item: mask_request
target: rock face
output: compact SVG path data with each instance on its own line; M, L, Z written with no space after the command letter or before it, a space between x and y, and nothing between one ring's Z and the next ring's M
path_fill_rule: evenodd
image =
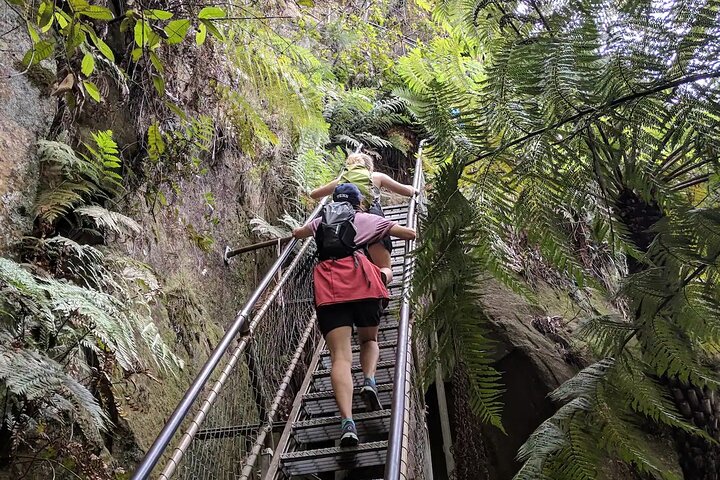
M537 426L552 415L558 407L546 395L577 373L578 367L572 357L568 356L559 334L550 335L537 328L537 319L560 312L548 311L530 305L522 298L494 281L487 281L482 292L482 300L491 324L491 334L497 342L495 369L503 373L504 393L502 397L503 408L503 424L507 434L489 425L483 425L471 414L465 393L464 379L456 372L448 389L451 420L454 427L454 446L457 480L510 480L521 466L515 459L516 452Z
M109 255L121 255L149 266L159 282L151 313L163 339L185 363L184 370L173 373L148 370L149 375L130 375L112 385L117 414L111 440L106 443L105 460L130 469L140 460L247 297L274 259L274 248L236 257L229 267L223 266L222 253L226 245L235 246L256 242L248 221L258 214L272 222L288 206L280 193L288 184L287 163L289 136L279 131L280 145L255 153L260 162L236 148L228 147L233 141L214 100L218 99L206 76L217 72L198 71L177 76L168 86L192 118L206 112L217 114L213 128L217 146L224 142L224 148L215 148L203 171L164 180L163 185L150 185L162 194L162 199L145 185L153 181L141 177L144 154L139 147L152 119L135 114L132 101L111 89L100 104L90 104L74 125L87 140L90 132L110 129L122 152L123 167L136 174L121 201L111 207L139 222L143 231L131 238L105 238L100 248ZM13 255L13 246L32 231L39 172L34 142L48 136L57 108L57 97L50 96L50 86L55 80L54 59L25 71L20 62L31 43L19 18L6 2L0 2L0 256ZM168 68L181 72L188 58L221 69L221 53L209 51L192 46L168 61Z
M0 56L0 226L0 253L5 252L21 235L31 230L33 218L32 210L38 179L38 168L35 156L35 141L47 134L54 112L54 101L48 94L47 84L43 84L46 78L55 78L49 62L26 71L21 65L21 60L31 43L19 18L7 3L3 2L0 6Z

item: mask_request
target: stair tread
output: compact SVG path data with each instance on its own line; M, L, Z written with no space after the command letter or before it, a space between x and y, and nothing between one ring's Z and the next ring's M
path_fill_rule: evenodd
M362 443L354 447L333 447L292 452L282 454L281 458L283 471L288 475L299 475L352 469L385 464L387 441L376 442Z
M403 209L407 210L407 209L409 205L406 203L400 203L398 204L386 205L382 207L384 212L391 210Z
M309 419L293 422L293 428L296 429L309 428L322 425L328 425L339 426L342 419L341 416L334 416L330 417L326 417ZM365 412L352 415L356 425L370 419L389 417L391 412L390 409L384 409L371 412Z
M394 361L387 361L383 362L377 362L377 368L378 370L382 369L386 369L394 366ZM329 376L331 371L330 369L318 369L312 374L317 377ZM358 364L352 366L352 372L354 373L362 371L361 366Z
M397 342L397 327L386 329L382 328L383 321L381 318L380 327L378 334L378 341L383 342ZM359 345L359 343L356 335L353 336L351 340L351 345Z
M334 394L332 390L320 390L322 391L313 392L303 395L303 409L307 415L317 416L338 415L339 411L335 399ZM378 394L380 401L383 406L390 406L392 399L392 383L378 385ZM362 412L366 411L366 406L359 394L359 388L356 388L353 397L353 412Z
M382 342L378 342L378 347L379 349L383 349L392 348L396 346L396 343L391 341L384 341ZM360 350L360 345L356 345L352 346L352 348L353 353L361 351ZM330 355L330 351L327 349L325 349L321 351L321 356L326 356Z
M396 343L395 339L390 341L378 342L379 352L379 361L389 361L394 359L396 354ZM354 342L351 342L352 348L352 361L355 365L360 362L360 345L356 338L353 337ZM331 356L329 350L322 350L320 361L321 368L326 369L330 368L331 364Z
M333 416L304 420L293 423L293 434L295 441L305 444L333 441L338 439L340 432L340 427L342 418L339 416ZM390 422L390 409L361 413L357 413L353 415L355 422L358 436L361 441L385 439L389 430Z
M395 360L390 361L378 362L375 377L377 384L383 384L392 383L394 376L394 372ZM331 390L330 369L317 369L313 374L312 384L315 391ZM351 370L354 382L357 386L363 382L363 376L361 365L353 365Z
M319 391L317 392L313 392L307 393L303 395L303 401L309 401L323 399L328 398L334 400L334 395L333 391ZM392 393L393 384L384 384L380 385L377 385L378 393L388 392ZM355 387L353 393L354 396L359 395L361 387Z

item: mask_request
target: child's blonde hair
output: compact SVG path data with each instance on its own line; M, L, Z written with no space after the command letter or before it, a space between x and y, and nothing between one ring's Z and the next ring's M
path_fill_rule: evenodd
M370 172L374 172L374 163L373 159L369 155L362 153L354 153L347 156L346 165L355 165L360 164L365 166Z

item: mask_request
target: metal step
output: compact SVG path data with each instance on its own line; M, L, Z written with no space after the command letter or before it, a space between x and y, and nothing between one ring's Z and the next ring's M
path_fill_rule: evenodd
M398 296L402 294L402 286L400 283L402 279L402 276L397 276L393 281L388 287L388 292L390 296Z
M341 422L342 418L339 416L328 417L305 420L293 423L293 434L296 441L306 444L311 443L317 443L338 440L341 432ZM357 430L358 436L361 442L371 439L378 440L378 436L387 435L390 423L390 409L371 412L360 413L353 415Z
M390 383L393 381L395 361L378 362L375 377L377 384L383 384ZM316 370L313 374L312 384L315 391L325 391L332 390L330 375L331 369L324 369L322 370ZM364 379L360 365L353 365L352 369L352 373L355 385L361 385Z
M388 212L407 211L408 208L408 204L404 203L403 204L387 205L383 206L383 211L386 215Z
M261 424L242 424L240 425L233 425L222 427L218 427L202 429L197 432L194 437L196 440L217 439L240 436L248 437L256 435L260 429L265 426ZM273 432L281 432L286 422L280 421L273 422L272 428Z
M407 220L406 213L403 213L399 214L390 214L383 217L387 220L393 221L402 226L407 226Z
M387 311L388 314L396 315L399 314L400 305L401 303L400 294L398 293L397 295L393 295L390 297L398 297L396 298L392 298L388 304L383 312L384 315Z
M380 353L379 357L379 361L389 361L395 359L395 352L396 342L379 342L378 345ZM329 369L331 365L330 350L322 350L320 363L324 369ZM356 364L360 362L360 345L354 345L352 349L353 357L352 363Z
M390 219L396 221L400 221L398 220L405 221L407 218L407 210L403 211L404 210L393 210L395 211L388 212L384 212L385 216L386 219Z
M404 245L399 247L394 247L391 253L391 258L393 262L397 262L398 266L402 264L403 258L399 257L404 257L405 251ZM399 261L396 259L400 259Z
M391 268L393 273L394 278L400 275L401 276L403 272L404 268L404 260L400 259L400 260L391 264Z
M315 416L322 415L335 415L339 414L335 398L332 390L309 393L303 395L303 408L306 414ZM392 383L378 385L378 394L381 404L386 407L390 405L392 394ZM365 404L359 394L360 386L354 389L353 400L353 412L363 412L366 408Z
M377 465L384 465L386 456L387 442L362 443L355 447L335 447L301 451L281 454L282 469L286 475L291 476L342 470L350 470Z
M379 329L378 334L378 342L384 343L388 342L397 343L397 322L393 321L388 321L386 317L381 317ZM359 345L357 335L353 335L351 342L352 345L355 346Z

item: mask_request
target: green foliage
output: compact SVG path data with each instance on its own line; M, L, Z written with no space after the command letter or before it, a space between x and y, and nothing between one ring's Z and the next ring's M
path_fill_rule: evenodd
M156 122L149 126L147 133L147 153L149 162L145 163L145 174L148 178L147 187L147 199L155 204L159 201L162 206L166 205L167 201L162 191L162 187L169 185L179 194L180 193L179 180L190 178L194 175L204 175L208 170L208 164L214 161L214 156L216 125L214 119L207 115L199 115L195 118L190 118L175 107L176 113L180 116L180 121L163 128Z
M689 424L668 395L667 379L710 391L717 390L719 377L710 365L718 352L717 314L720 301L716 286L718 275L718 200L715 189L719 140L716 55L720 48L715 30L720 4L715 1L705 3L593 2L499 3L447 0L434 3L433 18L446 29L447 37L419 47L400 62L400 72L408 88L400 93L431 136L427 153L440 164L461 165L460 172L443 166L439 171L438 184L460 177L458 192L470 201L472 224L465 255L476 256L485 269L518 290L513 239L521 236L541 254L542 261L579 286L591 285L617 302L619 313L586 321L580 334L599 355L616 359L601 361L561 388L553 397L568 403L532 435L519 455L524 464L517 478L598 478L605 458L620 459L653 478L681 478L676 468L653 454L657 449L642 428L649 421L704 437L709 434ZM428 240L442 246L458 234L450 229ZM451 221L456 214L449 211L432 218L433 225ZM457 279L450 284L457 289L465 284ZM430 283L445 285L442 277Z
M428 212L422 223L422 248L417 252L413 291L417 298L428 297L432 303L417 312L416 322L421 333L436 332L439 338L436 356L441 363L451 369L460 362L466 364L469 377L471 408L481 419L503 429L501 420L502 406L499 398L503 392L499 372L492 366L493 360L494 342L488 337L485 325L487 321L480 300L481 277L483 273L482 257L474 253L472 247L475 217L470 203L458 190L459 175L463 165L449 164L442 167L438 172L434 186L434 194L429 200Z
M0 383L3 391L3 429L12 432L12 448L36 445L49 458L73 458L72 452L53 452L52 442L37 443L38 438L63 438L77 426L82 433L82 442L88 448L103 447L102 431L109 430L117 419L113 382L148 370L148 361L161 370L173 373L184 364L161 337L151 317L151 305L160 286L147 267L125 258L107 256L96 248L80 244L70 238L56 235L49 238L25 237L20 251L36 266L32 273L11 260L0 259ZM37 200L37 226L44 236L61 231L74 238L81 238L83 232L102 239L111 234L132 235L140 232L141 226L129 217L102 207L97 203L109 203L123 191L119 151L110 131L91 133L93 142L74 150L63 142L39 141L38 152L41 163L41 177Z
M402 135L391 135L392 130L401 127L410 130L413 123L413 118L403 101L395 97L377 98L377 93L370 89L353 89L355 90L329 92L324 111L324 116L331 126L329 131L330 139L329 146L343 146L348 150L354 150L360 146L378 152L386 163L398 163L398 158L407 159L409 143Z
M327 131L320 130L316 131L305 130L301 135L296 157L290 161L293 181L303 190L327 183L335 178L341 169L346 157L345 153L339 149L331 150L324 148L329 142L329 137Z
M0 326L0 383L3 387L4 393L0 398L5 402L15 402L19 399L34 403L40 412L39 418L57 418L67 415L87 419L83 424L94 430L87 435L97 434L106 428L108 420L97 401L87 389L66 372L63 366L51 358L31 349L24 348L23 343L13 336L11 332ZM11 409L4 409L5 417L0 420L11 425L15 423ZM15 397L11 401L10 396Z
M321 116L323 94L322 89L324 82L332 77L325 63L320 61L310 50L300 45L289 42L264 22L255 22L230 29L228 36L229 58L235 68L232 85L219 84L217 88L226 106L241 148L245 152L251 154L264 145L277 145L279 140L275 132L276 128L281 126L301 138L313 137L327 130L327 125ZM248 8L246 13L262 16L262 12ZM267 118L276 117L276 124L267 124ZM235 84L243 86L241 90Z
M301 226L301 224L294 218L287 213L285 213L280 219L282 226L278 227L272 225L261 218L255 218L250 221L250 224L253 232L262 237L275 238L281 238L290 234L294 228Z
M36 244L36 248L44 248L43 242L60 248L45 250L51 259L54 255L68 265L65 274L85 282L85 286L78 286L65 281L37 278L21 269L19 265L9 260L1 259L0 281L10 290L3 290L3 312L9 314L14 311L17 316L15 321L24 320L25 328L40 327L39 337L48 340L48 336L55 336L53 342L61 343L74 349L81 345L100 354L107 351L113 354L122 368L129 372L142 370L143 360L135 339L136 332L142 331L152 320L143 312L149 312L149 308L141 306L145 302L141 297L134 301L136 286L123 278L122 274L114 273L102 264L92 263L105 259L95 248L81 246L68 239L56 237ZM11 316L4 318L3 324L18 329L21 325L14 325ZM162 364L163 368L181 365L180 359ZM117 298L100 290L117 291ZM136 302L141 303L140 308L132 308Z
M103 254L92 247L82 246L66 238L56 237L50 239L34 241L35 256L44 255L47 261L62 265L61 274L84 284L80 286L69 282L36 275L11 260L0 258L0 379L0 384L7 389L16 408L6 410L4 420L12 427L18 419L14 417L21 411L34 417L33 423L56 420L78 422L90 440L108 427L108 418L88 387L74 379L78 372L88 372L90 376L115 374L112 370L91 372L90 351L98 358L112 358L126 374L142 372L146 369L145 358L152 358L157 367L171 371L184 366L160 337L150 317L149 299L141 293L147 290L147 279L154 277L122 259L106 260ZM124 268L119 273L107 265L113 263ZM23 406L33 404L33 410Z
M127 91L124 71L119 68L113 51L100 33L108 30L99 26L119 21L120 33L131 32L135 48L130 52L134 63L145 59L149 69L149 76L160 97L165 95L164 66L157 53L162 46L182 43L193 21L199 23L194 43L201 46L209 34L221 41L225 40L225 36L215 23L227 16L222 8L210 5L199 10L197 18L173 19L176 13L157 9L126 9L121 18L116 18L113 11L103 6L92 5L85 0L74 0L61 4L47 0L13 0L25 17L32 46L23 59L23 64L29 67L60 53L69 60L74 57L82 58L78 67L68 61L70 85L66 90L72 97L71 103L76 104L87 96L99 103L102 99L101 92L91 78L107 72L123 90Z
M88 217L92 219L98 227L105 228L117 234L136 234L140 233L141 229L140 225L132 219L117 212L110 211L100 206L89 206L75 209L75 213L79 215Z
M636 414L645 412L633 400L640 398L645 402L663 406L664 411L671 409L670 403L657 386L639 371L630 371L630 363L618 364L614 359L606 358L586 368L551 394L552 399L568 402L534 432L518 452L518 459L525 464L515 478L522 479L579 478L597 479L604 455L596 449L595 439L601 439L600 447L611 456L632 464L641 472L663 479L679 479L683 476L663 458L654 453L659 449L642 429L636 418ZM672 414L662 417L674 424L685 423Z
M110 198L122 190L119 173L120 161L117 156L118 150L110 131L92 133L95 145L84 145L89 155L76 152L67 144L57 141L38 140L38 156L42 168L40 185L35 207L36 216L51 223L71 212L73 208L90 202L95 199Z
M381 91L388 91L401 83L395 69L395 58L406 50L409 45L415 45L415 39L424 35L428 27L434 31L433 26L427 22L427 15L412 2L377 1L364 5L329 5L324 16L320 17L312 13L300 17L297 22L298 32L302 42L310 42L332 65L332 71L339 83L348 87L366 87Z

